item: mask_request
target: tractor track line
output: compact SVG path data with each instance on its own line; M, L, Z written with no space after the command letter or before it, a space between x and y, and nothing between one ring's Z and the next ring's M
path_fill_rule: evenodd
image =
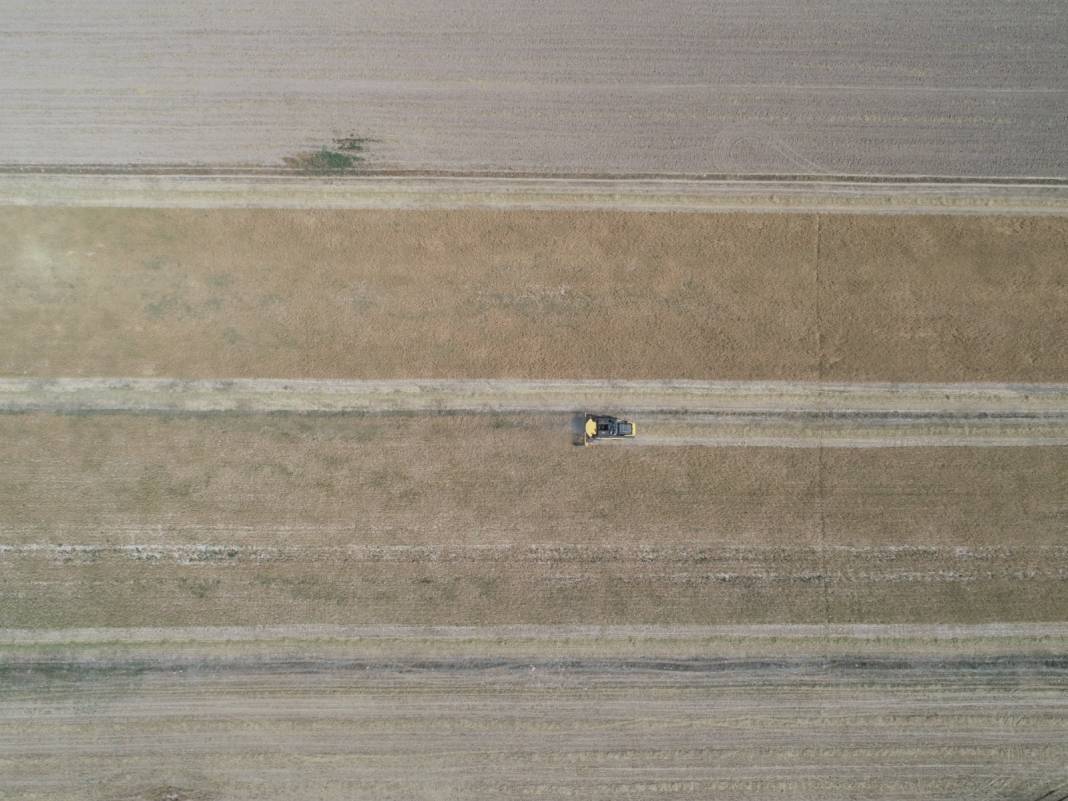
M209 415L214 414L577 414L596 410L629 415L638 423L640 435L636 440L611 444L627 446L760 446L775 447L1068 446L1068 386L1007 384L856 384L801 382L616 381L509 380L505 379L309 380L254 379L208 380L105 378L11 379L0 379L0 413Z

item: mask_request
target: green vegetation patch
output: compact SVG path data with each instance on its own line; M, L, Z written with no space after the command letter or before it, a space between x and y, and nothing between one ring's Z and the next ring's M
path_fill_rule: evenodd
M356 171L367 160L365 155L368 145L374 140L353 135L333 139L332 147L323 146L317 150L304 152L285 158L284 163L291 168L308 174L342 174Z

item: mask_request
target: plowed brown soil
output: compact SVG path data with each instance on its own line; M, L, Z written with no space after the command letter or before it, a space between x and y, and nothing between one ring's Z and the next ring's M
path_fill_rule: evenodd
M1026 627L1019 632L908 627L854 633L778 626L730 629L470 629L455 631L398 629L186 630L67 632L35 645L35 635L0 633L0 713L5 723L0 745L4 798L119 801L220 801L231 798L344 800L580 797L594 801L626 799L791 798L863 801L878 799L1036 799L1066 792L1065 627Z

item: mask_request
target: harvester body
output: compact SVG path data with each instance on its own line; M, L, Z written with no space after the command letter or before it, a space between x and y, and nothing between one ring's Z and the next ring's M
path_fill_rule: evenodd
M585 418L584 431L584 438L585 444L600 440L633 438L636 434L636 426L630 421L608 415L599 415L587 414Z

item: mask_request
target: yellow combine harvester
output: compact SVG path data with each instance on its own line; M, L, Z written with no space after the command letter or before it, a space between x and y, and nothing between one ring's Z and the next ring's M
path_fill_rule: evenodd
M587 445L596 440L620 438L633 438L636 434L636 426L630 421L606 415L595 415L587 414L585 419L584 432L584 444Z

